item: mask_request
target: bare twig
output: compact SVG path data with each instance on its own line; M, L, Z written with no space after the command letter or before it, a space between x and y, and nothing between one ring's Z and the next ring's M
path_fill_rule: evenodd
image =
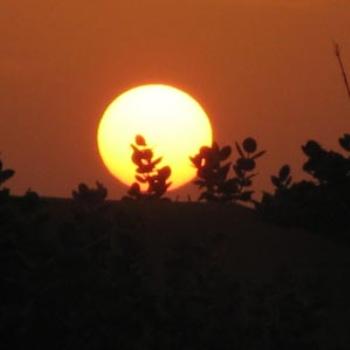
M345 85L347 92L349 99L350 97L350 86L346 71L345 69L341 55L340 46L339 47L338 43L334 42L334 44L335 54L339 63L341 71Z

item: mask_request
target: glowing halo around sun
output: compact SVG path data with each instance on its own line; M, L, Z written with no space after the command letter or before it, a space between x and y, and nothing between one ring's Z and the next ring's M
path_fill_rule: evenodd
M175 189L191 181L197 173L189 158L197 153L202 145L212 145L212 129L207 114L197 101L188 94L176 88L165 85L144 85L127 91L119 96L108 106L99 124L97 138L99 151L104 163L112 175L128 186L135 182L136 167L131 159L132 153L131 145L135 140L135 135L141 135L145 137L147 144L153 151L156 157L164 157L159 166L170 165L172 172L170 180L172 184L170 190Z

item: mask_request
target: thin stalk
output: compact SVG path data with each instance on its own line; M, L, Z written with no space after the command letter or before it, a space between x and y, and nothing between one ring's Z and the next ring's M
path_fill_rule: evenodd
M345 85L347 92L349 99L350 97L350 86L346 71L343 62L339 45L335 42L334 41L335 54L339 63L341 71Z

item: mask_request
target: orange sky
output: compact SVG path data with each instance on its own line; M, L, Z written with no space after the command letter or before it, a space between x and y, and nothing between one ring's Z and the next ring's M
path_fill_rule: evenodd
M108 187L112 197L118 197L126 191L109 175L97 153L96 130L102 111L114 97L127 88L144 83L168 83L184 89L200 101L209 113L215 130L215 138L222 144L240 140L246 136L254 136L269 153L260 162L258 188L269 188L269 176L285 163L290 163L298 174L303 161L300 145L309 138L316 138L326 146L337 148L337 139L343 132L350 132L350 102L347 98L337 63L332 50L332 38L342 45L343 58L350 74L350 0L113 0L86 1L78 0L2 0L0 7L0 116L1 120L0 143L1 158L18 172L9 185L15 193L22 193L29 187L45 195L70 196L71 191L81 181L92 183L98 179ZM181 193L192 191L190 186Z

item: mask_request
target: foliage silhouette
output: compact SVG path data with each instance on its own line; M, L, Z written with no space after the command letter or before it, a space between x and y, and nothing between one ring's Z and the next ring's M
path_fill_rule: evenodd
M230 234L223 234L213 230L198 232L191 230L181 237L168 230L171 223L180 221L178 213L164 225L159 213L164 203L155 203L154 218L141 217L138 225L138 206L133 203L116 203L105 210L93 210L102 207L108 191L99 183L95 189L82 184L73 193L74 202L43 199L30 189L23 198L10 198L5 219L0 219L0 326L1 344L3 349L30 348L77 349L82 347L86 350L122 348L140 350L157 348L216 350L237 349L319 349L324 342L323 331L333 310L329 308L328 288L324 284L323 276L314 271L309 274L284 273L267 282L237 280L235 274L217 254L217 243L228 246ZM154 281L149 277L155 272L151 269L164 264L162 297L154 294ZM203 221L203 216L214 217L222 212L222 208L207 209L197 205L198 212L194 220ZM278 174L281 185L289 189L290 170L286 168ZM242 146L242 152L253 151L253 142ZM43 219L42 206L46 204L50 215ZM74 216L74 207L81 207L79 216ZM158 259L161 252L164 260ZM168 227L163 232L160 227ZM197 206L193 202L189 207Z
M236 142L236 148L240 157L233 163L228 160L231 154L232 150L230 146L224 146L221 149L215 141L211 147L202 147L197 155L189 158L197 170L197 178L194 182L199 188L204 190L200 195L199 200L224 202L237 201L252 202L252 194L255 192L249 189L252 185L252 179L257 175L252 173L256 166L256 159L265 154L265 151L257 151L257 142L252 138L246 138L241 145ZM228 177L231 166L234 172L234 177Z
M286 165L282 166L277 176L271 176L271 181L278 191L282 191L287 190L290 186L292 182L291 169L289 165Z
M108 190L101 183L97 181L96 184L96 188L91 188L84 183L80 183L77 190L72 190L72 196L75 201L79 203L86 208L97 208L101 206L105 201L108 194Z
M26 192L24 196L20 198L20 200L19 204L22 211L34 211L38 208L39 208L42 203L41 202L39 195L34 191L33 191L29 188Z
M2 161L0 159L0 203L5 201L9 198L10 192L8 188L3 187L3 184L15 175L15 171L11 169L5 169L4 170Z
M128 196L123 198L132 199L160 199L167 191L171 184L168 180L171 175L171 168L168 166L158 168L159 163L162 161L162 157L155 159L152 149L148 148L145 138L139 134L135 138L135 144L130 145L133 150L132 159L133 163L137 166L135 178L137 182L133 183L128 191ZM141 187L144 184L147 184L147 190L142 192Z
M303 170L313 178L313 181L303 181L292 183L292 178L290 175L290 167L286 165L282 167L277 176L272 176L271 179L275 189L274 194L264 193L261 203L256 203L257 210L267 219L280 224L290 226L302 227L313 231L327 233L346 232L350 227L349 217L350 211L350 157L331 150L326 150L317 141L311 140L301 147L308 160L303 164ZM350 152L350 135L346 134L338 140L340 145L345 152Z

